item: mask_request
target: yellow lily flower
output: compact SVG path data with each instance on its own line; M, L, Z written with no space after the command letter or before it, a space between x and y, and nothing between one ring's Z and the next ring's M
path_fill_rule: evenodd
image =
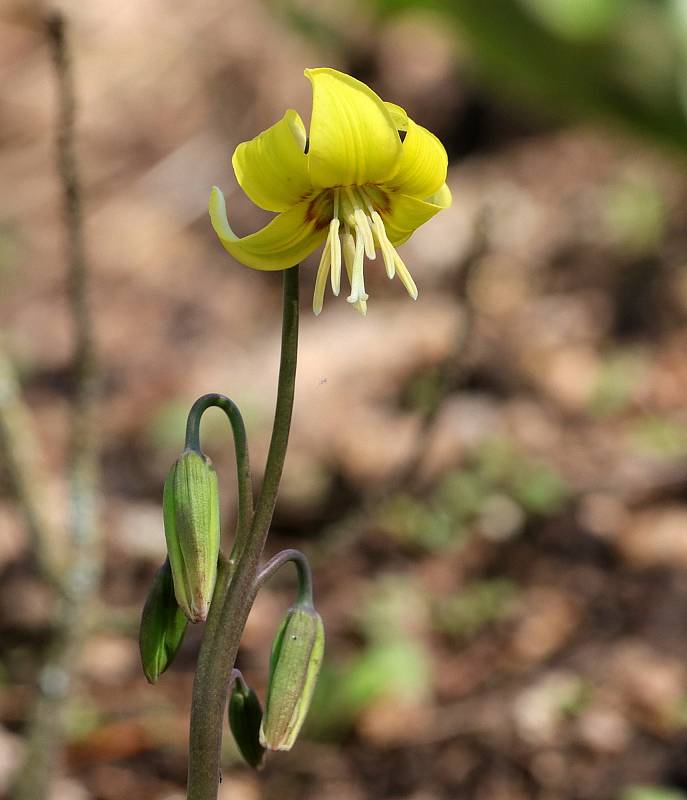
M452 202L446 182L447 156L444 147L434 135L411 120L400 106L383 102L368 86L344 73L328 68L305 69L314 91L309 138L299 114L289 109L281 120L250 141L239 144L231 160L240 187L257 206L279 214L260 231L238 238L228 223L224 195L214 186L208 203L212 226L226 250L243 265L262 270L279 270L292 267L325 242L315 282L313 313L321 313L328 275L334 296L339 294L343 261L350 284L349 302L365 315L368 301L364 280L364 258L374 259L379 249L389 279L397 274L411 297L417 299L417 287L395 247L405 242L416 229Z

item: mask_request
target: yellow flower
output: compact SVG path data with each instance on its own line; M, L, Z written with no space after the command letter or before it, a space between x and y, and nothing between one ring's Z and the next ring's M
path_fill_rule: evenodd
M213 186L209 204L211 222L225 249L238 261L254 269L279 270L294 266L325 242L315 283L313 311L320 314L328 275L334 295L339 295L342 261L350 283L349 302L365 315L368 297L364 282L364 257L374 259L379 250L389 279L397 274L413 300L417 298L417 287L395 248L406 241L416 229L452 202L446 182L447 155L437 137L412 121L401 107L382 101L369 87L348 75L329 68L305 69L314 93L309 138L298 112L289 109L281 120L249 142L240 143L231 159L240 187L257 206L279 214L259 232L237 238L228 223L223 193Z

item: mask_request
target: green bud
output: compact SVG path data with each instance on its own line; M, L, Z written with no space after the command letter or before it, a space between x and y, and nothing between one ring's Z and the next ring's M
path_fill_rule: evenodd
M167 558L154 577L142 614L139 635L140 654L145 675L149 683L155 683L172 662L182 643L188 622L184 614L176 602L169 560Z
M192 450L185 450L172 467L165 482L163 503L165 535L177 602L191 622L198 622L206 619L216 579L220 536L219 491L216 473L209 460L204 455Z
M266 709L260 729L260 742L266 748L272 750L290 750L295 742L307 714L318 676L324 652L324 628L321 618L311 605L304 604L292 607L287 613L279 628L272 647Z
M259 733L263 714L261 704L254 690L246 685L241 679L236 679L233 684L228 706L229 725L239 749L246 762L255 769L260 769L263 763L265 750L260 742Z

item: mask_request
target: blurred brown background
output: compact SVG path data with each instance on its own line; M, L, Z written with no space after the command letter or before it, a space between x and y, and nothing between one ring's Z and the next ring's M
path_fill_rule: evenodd
M148 584L165 551L160 509L163 477L182 445L186 409L199 394L216 390L233 396L246 414L256 479L260 477L273 409L280 323L280 278L234 264L215 239L205 213L210 185L225 189L232 224L244 234L265 220L238 191L229 165L233 149L294 107L308 120L311 93L302 68L329 64L354 74L440 136L448 149L454 205L416 233L401 252L421 288L418 302L368 264L369 316L361 320L345 302L328 297L319 320L309 312L314 264L303 267L301 350L293 436L269 551L298 545L313 561L317 602L329 635L325 667L306 733L292 753L274 756L259 776L242 766L228 734L221 798L274 800L677 800L687 798L687 178L687 7L684 0L503 0L499 3L203 0L194 4L159 0L66 2L78 108L76 136L99 356L106 394L102 407L104 576L65 712L65 754L52 779L54 800L182 800L188 709L199 631L190 630L176 663L154 688L147 685L138 663L137 624ZM58 531L65 525L65 472L72 336L65 296L65 236L55 164L55 81L43 27L47 6L8 0L0 17L0 312L3 346L21 379L49 476L47 513ZM0 467L0 793L9 791L54 622L54 595L35 570L18 505ZM239 665L263 692L271 637L294 588L287 573L262 592L245 634ZM226 532L232 530L235 499L228 425L212 412L205 423L205 448L219 467Z

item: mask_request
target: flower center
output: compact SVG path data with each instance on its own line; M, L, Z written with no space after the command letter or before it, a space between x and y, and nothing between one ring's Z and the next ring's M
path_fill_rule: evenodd
M331 288L335 296L339 295L342 260L346 269L351 289L347 299L361 314L366 315L368 295L365 290L364 275L364 256L371 260L376 258L375 244L381 252L387 275L391 280L397 272L399 278L412 298L417 299L417 288L405 264L388 238L382 218L377 209L382 207L385 197L377 188L369 186L347 186L331 190L333 195L333 213L316 278L313 302L313 312L318 316L322 309L327 276L331 275Z

